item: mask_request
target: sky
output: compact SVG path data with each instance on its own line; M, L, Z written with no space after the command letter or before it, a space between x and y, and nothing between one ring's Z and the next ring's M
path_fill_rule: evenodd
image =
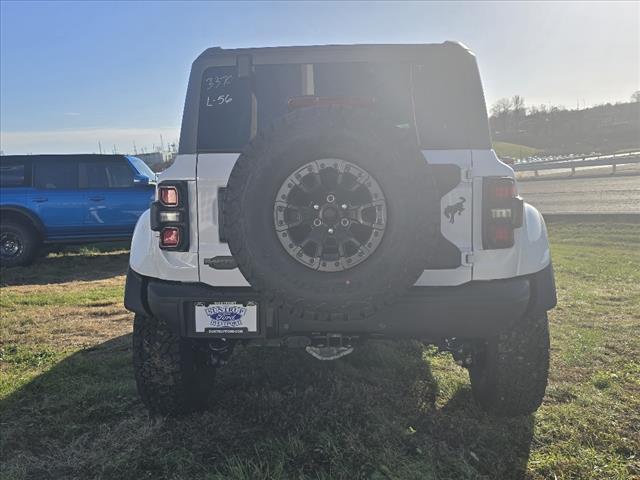
M106 2L45 2L0 0L0 148L5 154L98 152L98 141L105 152L149 151L161 144L177 141L190 65L199 53L210 46L235 47L350 43L428 43L455 40L466 44L477 56L488 105L503 97L521 94L528 105L551 104L572 107L628 100L633 92L640 89L640 3L636 2L445 2L208 2L134 1Z

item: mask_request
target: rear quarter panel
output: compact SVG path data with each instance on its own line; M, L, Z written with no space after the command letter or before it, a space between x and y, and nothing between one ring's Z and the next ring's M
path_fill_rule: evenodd
M220 188L226 187L231 171L240 154L234 153L223 153L219 154L198 154L197 179L198 198L199 248L200 259L199 266L200 281L212 285L237 286L248 286L249 284L237 268L232 270L217 270L204 265L204 259L219 256L227 256L231 255L228 244L220 241L219 235L220 225L220 219L218 214L219 202L218 194Z
M512 168L500 161L493 150L473 150L474 188L474 214L473 241L474 259L472 280L488 280L514 277L538 272L548 266L551 261L547 232L543 217L533 206L525 203L523 225L515 230L515 244L512 248L487 250L483 249L482 240L482 187L483 177L490 176L504 176L514 178L515 176Z
M199 281L198 270L198 214L197 207L198 203L196 185L196 154L178 155L172 165L158 176L158 182L165 180L182 180L187 181L189 194L189 207L190 243L188 252L180 252L164 251L159 248L159 233L151 230L150 225L149 210L145 211L138 220L133 235L130 254L130 266L136 272L142 275L167 280L189 282L195 282Z

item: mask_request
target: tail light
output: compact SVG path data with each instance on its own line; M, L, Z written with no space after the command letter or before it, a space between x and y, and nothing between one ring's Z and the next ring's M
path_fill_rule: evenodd
M171 248L176 247L179 245L181 237L179 227L164 227L161 231L160 239L160 243L162 247L167 247Z
M158 189L158 198L163 206L174 207L178 206L179 202L179 196L178 189L174 186L165 185L161 185Z
M514 244L514 230L522 225L523 217L523 200L517 194L515 180L509 177L486 177L483 184L483 248L489 249L511 248Z
M188 203L188 187L186 182L180 181L167 181L159 184L157 190L157 201L153 202L151 206L151 230L160 232L159 239L160 248L164 250L179 251L188 251L189 247L189 226Z

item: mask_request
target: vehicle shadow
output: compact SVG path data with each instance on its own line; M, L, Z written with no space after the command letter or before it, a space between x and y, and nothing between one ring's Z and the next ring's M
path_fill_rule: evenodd
M39 258L31 265L23 267L2 268L0 272L0 284L4 286L25 285L42 285L75 281L89 281L106 279L125 274L127 269L129 254L122 246L112 247L85 249L78 249L52 254Z
M535 419L534 415L509 418L500 418L483 412L474 402L470 386L465 386L458 389L449 401L434 415L427 419L428 423L449 446L461 448L471 457L471 464L489 478L519 479L526 478L526 472L534 431Z
M137 397L131 365L131 335L125 335L67 357L21 387L0 402L2 422L2 469L9 478L156 478L474 478L520 478L526 466L533 428L532 418L501 420L485 415L471 404L468 389L461 388L442 409L435 406L438 386L417 342L372 344L337 362L319 362L300 350L240 348L216 379L218 387L207 412L171 419L151 419Z

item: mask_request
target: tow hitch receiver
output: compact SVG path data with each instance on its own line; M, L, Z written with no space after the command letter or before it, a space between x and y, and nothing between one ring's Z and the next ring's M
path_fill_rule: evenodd
M328 334L323 337L314 337L313 341L313 345L306 346L305 350L315 358L323 361L336 360L353 352L354 348L350 343L350 338L345 338L340 334Z

